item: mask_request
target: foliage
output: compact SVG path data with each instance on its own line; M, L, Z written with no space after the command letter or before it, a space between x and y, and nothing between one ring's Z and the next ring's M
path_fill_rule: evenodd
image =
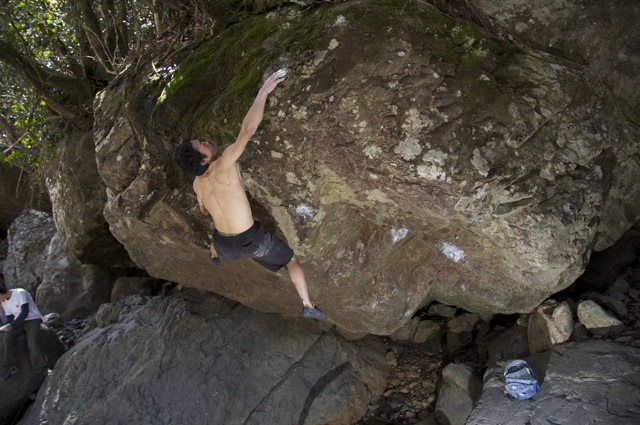
M310 7L334 0L264 0L257 2L241 0L0 0L0 161L7 161L24 168L37 166L42 160L47 146L53 146L63 130L72 126L92 127L92 102L95 94L141 56L150 50L156 52L164 46L188 43L190 38L211 37L228 25L236 23L248 14L264 13L271 9L291 5Z
M60 120L47 114L46 104L29 90L25 90L20 81L0 63L0 78L2 89L0 96L0 122L4 139L0 143L0 159L11 164L22 168L37 167L38 162L35 158L40 157L42 148L52 144L52 137L61 124Z
M154 22L162 21L154 17L162 8L152 6L157 2L149 0L102 0L91 2L80 0L31 0L27 1L3 0L0 4L0 108L0 159L22 167L35 166L42 160L43 148L53 143L65 125L91 125L91 103L96 92L106 86L126 65L129 57L142 49L156 37Z
M24 167L33 162L29 159L40 151L40 147L50 134L46 129L51 122L47 120L45 105L42 99L31 90L26 89L22 80L6 63L0 61L0 122L3 136L0 142L0 157L13 165ZM44 40L53 37L62 40L68 37L58 16L45 8L44 2L21 2L13 4L2 2L0 25L3 42L27 48L33 53L33 60L43 64L50 69L59 66L55 56Z

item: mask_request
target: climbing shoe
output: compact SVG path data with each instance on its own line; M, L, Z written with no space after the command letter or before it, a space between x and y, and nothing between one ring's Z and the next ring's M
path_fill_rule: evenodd
M318 320L325 320L326 318L326 314L324 313L316 307L312 307L304 306L303 304L303 308L302 315L305 318L310 318Z

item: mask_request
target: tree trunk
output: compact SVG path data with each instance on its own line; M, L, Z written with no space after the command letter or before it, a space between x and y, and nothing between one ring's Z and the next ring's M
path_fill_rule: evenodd
M120 0L119 5L119 31L120 35L119 40L119 49L123 58L127 56L129 52L129 40L127 23L128 19L127 0Z
M110 56L107 47L101 38L102 30L99 21L93 10L89 1L81 0L76 0L75 4L78 9L78 18L84 33L92 48L98 60L107 71L112 74L115 74L112 58Z
M99 12L102 17L103 37L105 47L113 63L115 63L116 58L120 57L118 50L118 32L116 28L116 21L115 8L113 0L104 0L96 2Z
M164 32L162 18L160 12L160 7L158 6L158 2L157 0L153 0L153 12L156 34L156 38L160 38Z

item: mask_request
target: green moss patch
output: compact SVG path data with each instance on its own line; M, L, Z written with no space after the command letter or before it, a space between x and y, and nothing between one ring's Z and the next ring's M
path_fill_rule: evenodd
M304 66L317 51L327 49L332 39L339 39L341 47L354 53L340 56L340 60L330 64L331 69L317 74L316 84L334 85L334 77L348 75L351 67L379 62L391 37L408 42L413 48L431 52L454 69L456 82L469 81L469 90L480 91L479 98L485 89L477 80L484 69L491 73L509 53L510 47L495 39L475 25L454 19L423 2L395 2L384 0L370 0L365 2L352 2L336 5L326 4L312 10L301 10L295 7L287 8L261 16L251 16L229 27L213 39L201 45L178 63L178 67L157 97L157 117L176 119L189 132L213 139L224 139L224 144L236 135L241 122L266 74L282 66Z

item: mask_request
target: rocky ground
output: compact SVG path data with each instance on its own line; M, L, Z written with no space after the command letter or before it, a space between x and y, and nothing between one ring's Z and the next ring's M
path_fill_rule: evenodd
M387 360L392 367L385 392L380 396L371 401L367 413L357 425L408 424L414 424L426 418L434 412L437 392L437 387L442 369L450 360L441 347L432 347L425 344L417 344L400 341L395 341L390 338L384 337L388 352ZM92 322L92 317L77 319L62 323L51 323L51 327L65 345L70 349L82 334L88 330Z
M370 402L367 414L356 424L361 425L403 424L414 424L428 417L434 412L437 392L437 387L442 369L446 365L444 352L439 348L435 350L423 344L415 344L403 342L397 342L385 337L389 353L394 353L387 356L393 367L384 393Z
M445 347L430 347L425 344L416 344L395 341L385 337L388 351L395 356L387 355L392 368L389 374L387 386L383 395L372 400L366 414L356 425L382 425L429 424L428 418L432 417L435 410L442 370L449 362L465 363L483 374L486 367L476 346L453 354L447 353ZM624 324L624 329L618 334L607 336L590 335L583 329L574 331L573 340L579 340L587 338L600 338L640 348L640 262L636 262L622 277L622 281L627 282L630 286L624 303L627 310L626 315L617 314ZM595 291L579 280L574 285L553 297L559 301L568 300L571 304L588 296ZM493 329L506 329L517 321L518 315L511 316L496 316L492 319Z
M435 409L442 369L450 362L465 363L475 368L480 373L484 372L485 366L476 346L451 354L447 353L445 345L435 346L431 344L419 344L403 341L396 341L388 337L383 338L387 348L387 361L392 366L388 379L387 387L382 395L371 400L366 414L356 425L392 425L426 423L428 418L432 417ZM626 273L624 280L630 284L626 305L627 315L621 318L625 325L624 330L616 335L606 337L586 335L575 332L572 339L589 338L602 338L609 339L621 344L634 346L640 348L640 268L637 267ZM92 318L74 320L52 327L59 337L69 348L74 345L77 338L91 326ZM557 295L555 299L577 301L590 291L578 282L573 286ZM506 329L516 321L518 316L496 316L491 320L493 329ZM417 314L425 315L426 311Z

